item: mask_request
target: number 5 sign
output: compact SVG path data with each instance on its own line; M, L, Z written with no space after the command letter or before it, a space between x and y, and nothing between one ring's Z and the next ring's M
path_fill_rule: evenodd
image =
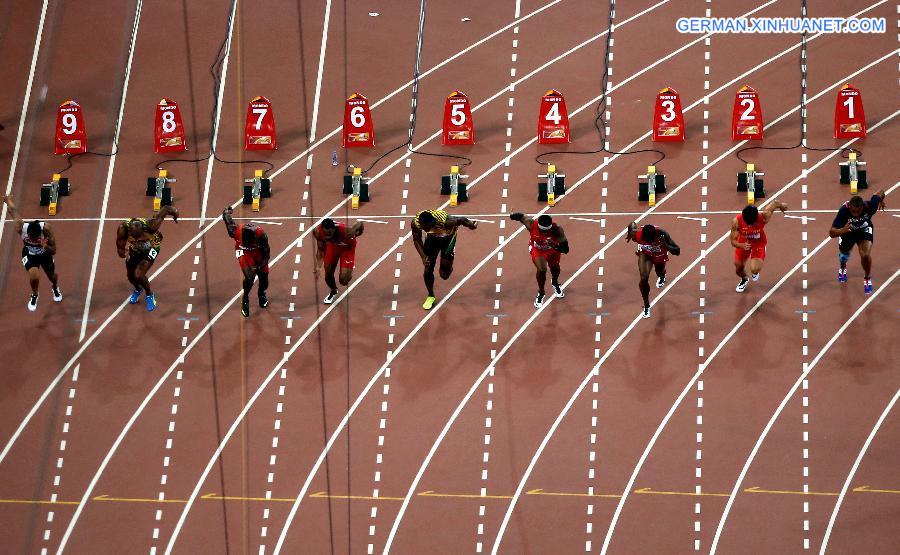
M59 105L56 127L55 154L75 154L87 152L87 137L80 105L73 100L68 100Z
M468 97L463 93L457 90L450 94L446 99L443 120L443 126L442 145L475 145L475 134L470 105Z
M866 134L866 121L860 90L848 83L842 86L838 93L835 110L834 123L834 138L838 139L853 138L864 138Z
M666 87L658 93L654 107L653 126L653 141L671 142L672 141L685 141L683 112L679 94L672 87Z
M570 131L568 116L564 97L559 91L551 89L544 94L540 104L538 128L538 138L539 144L555 144L571 142Z
M245 150L273 150L277 149L274 115L270 100L263 96L257 96L251 100L248 106L245 128Z
M346 148L355 147L374 147L374 132L368 100L362 94L354 93L346 100L342 139L342 146Z
M188 148L185 143L184 130L180 111L176 102L170 99L165 98L159 101L156 110L154 130L155 140L155 152L159 153L184 151Z

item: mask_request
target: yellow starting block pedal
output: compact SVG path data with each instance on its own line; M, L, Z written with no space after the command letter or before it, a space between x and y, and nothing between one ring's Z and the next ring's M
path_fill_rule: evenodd
M172 205L172 189L168 184L177 180L169 177L167 170L159 169L157 177L148 177L147 182L146 196L151 196L154 198L153 203L153 208L154 212L158 212L162 206Z
M853 179L850 183L850 194L855 195L857 195L858 191L858 181Z
M441 195L449 195L449 199L450 206L457 206L459 202L464 202L468 201L468 196L467 183L461 181L469 176L461 175L459 166L453 165L450 169L450 174L441 176Z
M868 189L866 163L858 160L858 153L852 150L848 155L848 161L839 163L840 173L840 184L849 184L851 187L851 194L856 195L859 189Z
M547 202L548 206L555 206L558 196L565 195L565 175L558 173L555 164L547 164L547 173L538 175L539 180L538 187L538 194L537 198L538 202Z
M265 177L265 172L262 170L255 170L253 178L244 180L242 204L250 204L253 212L260 212L261 198L268 198L272 196L271 185L271 180Z
M747 163L746 167L746 171L737 174L737 192L746 192L747 196L747 201L749 205L754 205L757 198L764 198L766 194L762 177L764 173L755 170L755 164L751 163Z
M343 181L343 194L350 195L351 208L355 210L359 209L360 202L369 202L368 178L362 176L362 169L354 166L352 175L345 175Z
M57 215L58 205L60 196L68 196L70 191L68 178L64 178L59 174L53 174L50 183L42 184L40 194L40 206L48 206L48 215L53 216Z
M661 194L666 192L665 179L665 175L657 173L656 165L648 165L646 175L638 175L638 202L646 201L650 207L655 206L657 194Z

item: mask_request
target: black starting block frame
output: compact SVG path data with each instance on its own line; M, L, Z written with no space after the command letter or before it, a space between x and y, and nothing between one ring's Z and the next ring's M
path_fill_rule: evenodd
M748 163L745 172L741 172L737 174L737 192L747 192L748 204L755 204L755 198L763 198L767 195L764 186L764 180L760 178L765 174L756 171L754 163Z
M861 168L866 165L866 162L858 161L856 152L850 152L848 156L848 161L839 163L840 173L840 184L845 185L850 185L856 180L856 189L868 189L867 176L867 170ZM851 191L854 195L856 191Z
M167 170L160 169L157 177L148 177L145 195L154 197L153 202L153 211L158 212L162 206L168 206L172 205L172 191L168 184L177 180L168 176Z
M468 178L468 175L460 175L459 170L459 166L451 166L450 175L443 175L441 179L441 185L440 194L445 196L449 194L450 200L450 206L457 206L459 202L466 202L469 200L468 195L467 183L460 181L461 178Z
M362 176L361 168L354 167L352 175L345 175L343 181L343 194L347 195L351 195L351 209L359 209L359 202L369 202L368 178Z
M665 174L656 173L656 166L648 166L647 175L638 175L638 202L648 202L652 199L650 198L651 188L650 183L653 183L652 191L654 195L653 203L651 205L655 204L655 195L667 193L665 181Z
M555 164L547 164L547 174L539 174L538 190L537 199L538 202L545 202L550 206L554 206L556 201L556 197L566 194L565 183L565 174L557 173Z
M242 204L246 205L251 204L253 212L260 212L260 198L270 198L272 194L271 187L271 179L264 177L264 170L255 170L253 178L244 180Z
M53 174L52 178L50 183L42 184L40 192L40 206L48 206L48 215L52 216L56 215L60 196L69 196L70 192L70 187L68 178L61 177L61 174Z

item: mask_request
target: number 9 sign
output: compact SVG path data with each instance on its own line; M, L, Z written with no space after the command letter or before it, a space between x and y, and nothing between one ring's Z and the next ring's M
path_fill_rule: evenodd
M365 96L358 93L354 93L346 100L342 138L342 146L346 148L355 147L374 147L374 131L369 104Z
M60 105L58 111L55 134L55 154L75 154L87 152L87 137L80 105L73 100L67 100Z
M179 108L176 102L170 99L165 98L160 100L157 106L154 124L155 148L156 153L174 152L185 151L187 148L185 141L183 124Z

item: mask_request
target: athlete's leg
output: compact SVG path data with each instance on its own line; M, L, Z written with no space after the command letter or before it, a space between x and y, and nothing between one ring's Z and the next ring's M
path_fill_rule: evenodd
M136 272L136 265L130 264L126 262L126 268L127 278L134 288L135 291L140 291L144 289L141 283L136 277L135 270Z
M352 268L341 268L339 277L339 281L342 286L348 286L352 279Z
M536 279L538 286L539 294L545 294L545 289L546 277L548 265L546 259L540 256L538 256L532 259L536 269Z
M866 279L869 279L871 275L872 259L871 257L872 241L864 240L857 243L861 261L861 265L864 271Z
M439 275L443 280L447 280L453 272L453 258L441 256L439 271Z
M148 297L153 295L149 281L146 276L146 274L153 263L147 260L142 260L134 267L133 272L135 288L137 290L142 288Z
M735 259L734 262L735 268L735 272L739 277L743 279L747 277L745 270L745 260L739 260Z
M551 278L551 284L555 287L560 287L559 278L561 271L561 265L557 264L553 266L550 266Z
M245 300L249 300L249 295L253 285L256 272L256 267L250 266L241 268L242 272L243 279L242 283L243 293L243 297Z
M655 263L654 268L656 275L660 278L665 278L666 274L666 263L664 262L662 263L656 264Z
M762 268L763 264L763 260L759 258L751 258L749 261L749 267L751 274L755 275L759 274Z
M337 262L325 265L325 280L326 284L332 292L337 291L337 286L335 280L335 273L337 266Z
M29 281L33 294L38 294L40 273L38 267L32 267L26 270L29 280Z
M435 256L427 256L427 263L424 268L423 275L424 281L429 297L435 297L433 288L435 280L434 272L436 261Z
M341 265L339 278L341 285L346 286L351 282L355 261L355 245L345 249L341 256L340 267Z
M260 268L256 270L256 275L259 281L258 290L258 296L264 296L268 288L269 284L269 273Z
M650 306L649 297L650 288L649 281L650 270L653 265L651 259L643 254L638 255L638 265L640 278L639 283L639 287L645 308Z

